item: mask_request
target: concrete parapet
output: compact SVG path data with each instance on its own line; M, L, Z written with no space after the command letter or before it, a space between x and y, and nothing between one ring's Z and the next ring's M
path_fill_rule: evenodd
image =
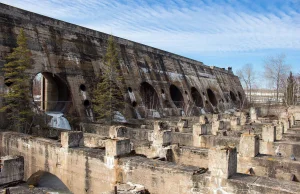
M276 138L276 130L274 126L272 125L264 125L262 128L262 140L265 142L274 142Z
M23 156L5 156L0 158L0 185L4 185L6 184L18 182L23 180L24 176L24 160Z
M217 148L212 148L210 149L208 154L209 160L209 169L211 173L211 176L216 177L227 179L233 175L236 174L237 170L237 151L235 147L215 147Z
M61 143L62 147L66 148L79 147L82 142L83 144L83 132L79 131L68 131L64 132L61 132Z
M257 135L253 134L252 134L245 133L241 135L239 147L239 152L240 156L245 157L255 157L259 152L259 139Z

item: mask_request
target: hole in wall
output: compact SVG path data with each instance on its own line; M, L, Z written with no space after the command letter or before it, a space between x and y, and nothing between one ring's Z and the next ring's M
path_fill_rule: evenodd
M64 112L68 104L71 103L70 98L70 93L69 88L66 82L57 75L49 72L41 72L43 73L38 73L34 78L32 84L32 93L34 101L41 110L46 111L55 111Z
M230 97L233 102L236 102L237 98L236 100L236 96L231 90L230 92Z
M128 87L128 91L131 93L132 92L132 88L130 87Z
M174 85L171 85L170 88L170 92L171 98L173 101L176 107L180 108L183 107L184 101L181 91Z
M86 86L83 84L80 85L80 90L82 91L86 91Z
M164 89L161 89L161 93L164 94L165 93Z
M159 99L157 94L153 86L146 82L142 82L140 88L140 93L143 101L147 109L158 109L159 105Z
M218 103L216 97L214 93L211 89L207 89L207 92L209 100L213 106L216 106Z
M5 77L4 82L7 87L9 87L14 83L9 81L8 82L9 78L6 78Z
M85 107L90 106L90 101L88 100L84 100L83 104Z
M191 95L194 102L197 107L203 107L203 100L200 94L196 88L194 87L192 87L191 90Z

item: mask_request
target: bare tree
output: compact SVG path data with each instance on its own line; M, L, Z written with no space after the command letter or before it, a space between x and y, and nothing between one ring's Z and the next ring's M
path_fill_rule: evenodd
M255 84L256 78L256 73L254 69L252 64L245 64L241 69L237 71L237 75L244 84L247 90L248 93L249 91L249 101L251 104L252 100L252 90Z
M285 59L286 61L286 57L284 54L280 54L280 55L268 57L264 62L264 74L265 76L275 88L276 90L276 99L277 103L279 100L279 96L280 90L285 91L286 85L286 79L288 74L290 70L290 66L286 64Z

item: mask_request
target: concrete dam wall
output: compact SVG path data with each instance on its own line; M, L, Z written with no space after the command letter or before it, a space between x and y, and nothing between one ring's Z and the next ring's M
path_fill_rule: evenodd
M0 3L0 69L6 63L5 58L16 46L16 37L22 27L28 39L28 46L32 54L33 68L28 71L32 79L40 72L43 76L44 89L42 98L44 110L52 111L75 112L81 120L87 120L92 117L91 104L91 89L95 82L95 78L103 69L103 59L106 53L108 34L103 33L65 22L16 8ZM245 95L239 80L233 73L231 68L225 69L212 66L207 66L200 62L118 37L114 37L117 44L124 82L116 83L122 92L126 103L126 114L128 118L149 117L157 115L164 116L199 115L200 112L219 112L236 107L238 108L244 99ZM4 83L3 71L0 71L0 92L4 92L8 87Z

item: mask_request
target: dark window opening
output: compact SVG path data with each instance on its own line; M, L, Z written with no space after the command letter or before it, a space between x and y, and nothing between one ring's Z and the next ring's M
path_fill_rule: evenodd
M181 108L182 108L184 103L184 99L181 92L180 91L175 85L171 85L170 88L170 92L171 98L173 101L176 107Z

